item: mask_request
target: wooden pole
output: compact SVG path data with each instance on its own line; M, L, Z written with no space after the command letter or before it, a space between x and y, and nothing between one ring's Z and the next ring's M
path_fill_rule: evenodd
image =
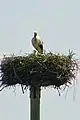
M39 86L37 87L32 87L31 85L30 92L30 120L40 120L40 87Z

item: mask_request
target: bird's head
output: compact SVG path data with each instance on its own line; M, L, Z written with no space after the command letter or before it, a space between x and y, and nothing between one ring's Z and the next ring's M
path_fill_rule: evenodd
M37 32L34 32L34 37L38 36L37 35Z

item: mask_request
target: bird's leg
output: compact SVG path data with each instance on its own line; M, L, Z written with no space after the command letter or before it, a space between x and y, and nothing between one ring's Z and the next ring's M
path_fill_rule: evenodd
M33 50L34 54L36 53L36 50Z
M33 51L33 52L35 56L38 52L36 50Z

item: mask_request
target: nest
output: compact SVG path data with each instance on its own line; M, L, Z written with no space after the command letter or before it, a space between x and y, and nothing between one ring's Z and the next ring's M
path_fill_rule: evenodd
M42 55L40 54L36 54L34 53L26 55L20 56L11 55L10 57L4 57L1 63L1 81L0 79L1 84L0 87L2 87L1 91L3 88L11 86L16 86L16 84L17 84L21 85L22 89L23 93L24 91L24 89L28 87L32 86L36 86L45 87L52 86L57 89L61 87L60 86L64 85L66 86L71 85L74 80L75 80L76 74L75 74L78 69L78 65L76 60L72 58L74 54L71 52L69 52L69 55L64 55L56 54L49 52L51 53L46 53ZM25 86L25 88L23 87Z

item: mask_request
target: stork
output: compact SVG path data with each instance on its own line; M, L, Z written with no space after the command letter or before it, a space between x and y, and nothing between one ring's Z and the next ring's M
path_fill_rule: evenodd
M34 32L34 37L32 39L32 44L35 49L40 53L43 54L43 42L37 34L37 32Z

